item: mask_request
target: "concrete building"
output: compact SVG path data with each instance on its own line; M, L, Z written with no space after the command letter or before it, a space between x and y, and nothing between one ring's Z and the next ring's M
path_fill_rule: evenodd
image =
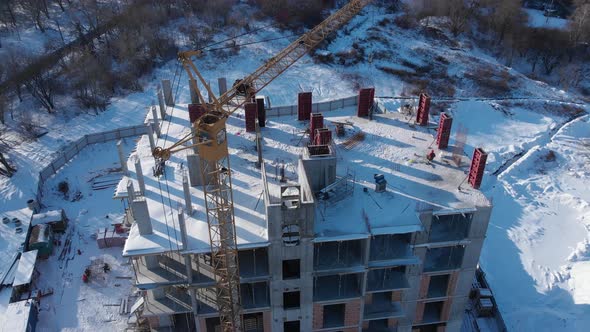
M227 128L230 147L235 219L239 253L240 287L245 331L460 331L465 306L485 236L492 207L488 199L465 182L471 160L461 155L462 164L457 167L449 151L434 149L435 157L430 161L424 156L431 151L436 130L415 126L402 113L373 114L372 120L357 117L353 107L324 113L324 127L331 129L330 121L348 122L345 135L331 140L329 144L315 145L304 133L309 123L291 117L271 118L261 132L264 163L261 168L256 168L255 134L245 132L243 118L230 117ZM135 156L128 161L130 173L118 186L115 198L123 200L126 208L125 219L132 228L122 254L132 259L137 287L143 291L143 315L153 329L209 332L216 331L217 319L207 222L203 206L203 193L198 183L198 156L192 150L172 156L165 166L165 176L153 177L149 139L145 136L139 141L136 155L142 164L137 169ZM187 134L190 127L187 108L176 104L158 144L167 146Z

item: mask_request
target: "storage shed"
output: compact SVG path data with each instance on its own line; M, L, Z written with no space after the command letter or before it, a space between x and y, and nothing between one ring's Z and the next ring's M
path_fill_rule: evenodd
M35 214L32 216L31 225L34 226L41 224L46 224L51 225L53 231L55 232L62 233L66 231L67 225L68 220L65 213L64 209L55 210L49 211L42 213Z
M50 226L46 224L38 224L32 228L30 236L28 243L28 250L38 250L38 257L43 259L48 257L52 254L53 250L53 233Z

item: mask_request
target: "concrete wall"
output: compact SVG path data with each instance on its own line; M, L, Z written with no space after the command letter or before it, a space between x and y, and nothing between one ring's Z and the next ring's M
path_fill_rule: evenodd
M348 107L356 106L358 103L358 95L347 97L323 102L313 103L312 106L312 112L316 113L319 112L323 113ZM267 109L266 113L267 117L293 116L297 115L298 110L296 105L288 105L284 106L278 106L272 107ZM384 112L384 108L376 101L377 108L377 112L382 113Z

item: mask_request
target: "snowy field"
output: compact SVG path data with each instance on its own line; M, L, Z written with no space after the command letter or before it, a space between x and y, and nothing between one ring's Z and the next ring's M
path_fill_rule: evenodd
M587 158L590 151L590 125L587 116L562 127L568 117L553 110L554 100L579 101L578 97L532 80L513 70L505 68L514 78L512 96L536 98L518 104L475 100L434 104L432 109L448 111L455 117L453 137L459 125L469 129L465 152L470 155L475 147L482 147L490 153L482 190L493 200L494 210L481 258L481 263L493 288L509 330L585 331L590 324L590 276L589 213L590 185ZM107 330L118 330L125 325L115 308L102 305L115 302L130 293L129 281L113 276L128 276L132 273L121 257L120 249L98 250L90 236L97 227L111 223L105 215L124 211L119 203L111 199L112 190L90 191L88 181L90 172L95 175L116 165L115 142L87 148L47 184L45 204L52 208L64 207L74 226L68 233L82 249L82 255L75 255L65 263L57 261L61 248L56 249L54 256L40 266L44 280L55 288L55 294L41 300L40 326L44 331L65 330L96 330L90 326L105 326ZM353 43L360 42L367 46L367 53L388 52L391 58L345 66L317 63L307 55L292 68L261 92L271 97L273 105L295 104L298 91L313 91L315 102L350 96L356 93L356 85L376 87L378 96L400 95L404 88L403 80L376 68L382 66L409 70L408 64L425 64L440 55L449 61L448 65L441 64L452 79L463 82L463 75L482 65L503 68L496 60L476 49L429 39L416 32L398 29L394 26L376 27L377 23L385 16L372 6L351 22L349 35L342 32L326 49L330 52L350 50ZM48 116L39 119L51 132L38 140L21 144L10 155L20 170L12 179L0 178L0 211L22 208L27 199L35 194L37 174L64 142L77 139L85 133L102 131L143 122L147 106L155 99L156 83L162 79L172 79L178 64L171 62L156 70L145 82L144 91L114 101L107 111L98 115L83 115L64 120ZM231 56L222 63L211 54L195 61L207 79L214 83L220 75L228 78L228 84L254 70L266 59L288 44L290 39L281 39L272 42L242 46L239 56ZM102 258L114 267L107 280L84 285L80 278L85 266L95 258ZM77 189L84 195L79 202L67 202L55 193L56 184L67 177L72 190ZM290 33L271 28L239 39L240 44L279 37ZM478 97L479 89L462 82L456 92L459 97ZM182 104L190 99L184 74L177 97ZM495 177L493 173L520 153L525 154ZM386 42L366 41L367 34L378 34ZM387 102L387 109L396 110L403 102ZM133 148L134 142L128 139L125 144L128 151ZM254 22L253 27L265 25L269 22ZM550 149L555 154L555 161L548 157Z

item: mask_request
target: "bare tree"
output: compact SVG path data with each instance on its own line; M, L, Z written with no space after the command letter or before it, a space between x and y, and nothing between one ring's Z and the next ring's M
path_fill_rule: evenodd
M21 0L19 2L20 6L25 13L28 14L33 22L41 32L45 32L45 28L41 17L42 13L46 13L48 17L47 8L45 4L45 0Z
M16 167L11 164L7 159L5 155L9 150L11 146L11 142L9 142L3 137L4 129L0 128L0 175L10 177L17 171Z
M60 83L57 77L57 75L50 71L48 72L41 72L38 74L33 75L25 82L25 86L31 95L46 109L48 113L53 113L55 108L54 101L54 97L59 88Z
M578 0L574 2L576 7L570 18L570 38L574 46L581 42L590 42L590 0Z

